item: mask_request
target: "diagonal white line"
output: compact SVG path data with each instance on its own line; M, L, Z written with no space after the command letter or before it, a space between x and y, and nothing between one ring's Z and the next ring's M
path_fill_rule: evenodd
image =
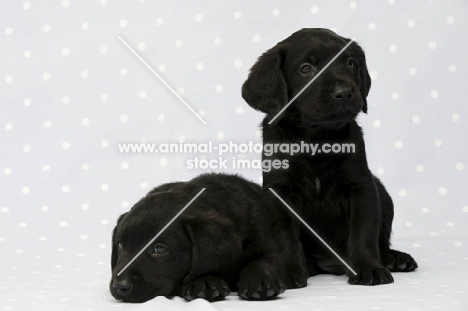
M161 229L159 233L146 244L133 258L121 271L117 273L117 276L120 276L141 254L145 250L169 227L175 219L181 215L196 199L206 188L203 188L185 207L181 209L181 211L172 218L166 226Z
M322 238L304 221L287 203L271 188L268 189L288 208L305 226L323 243L340 261L355 275L357 275L357 273L339 256Z
M179 96L179 94L172 89L156 72L146 61L142 59L142 58L123 38L119 36L119 40L140 60L160 81L181 101L203 124L207 124L191 107L187 104L183 98Z
M303 93L303 91L309 87L323 72L335 59L340 55L355 41L356 37L353 37L350 41L344 48L340 50L336 56L321 70L320 70L318 74L314 76L314 78L310 81L307 84L301 91L292 98L280 112L278 112L274 118L267 123L270 124L277 118L278 118L280 114L284 112L293 101Z

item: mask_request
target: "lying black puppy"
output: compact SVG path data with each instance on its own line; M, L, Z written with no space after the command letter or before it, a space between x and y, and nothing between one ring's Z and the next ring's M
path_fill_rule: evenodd
M318 144L319 149L313 157L310 152L292 155L278 151L269 156L264 154L263 159L287 161L289 168L263 172L263 203L273 220L273 230L283 263L283 273L287 287L301 287L306 285L307 274L314 275L319 273L348 274L350 284L374 285L394 282L390 271L412 271L418 266L409 254L390 249L390 237L394 211L392 200L382 184L368 169L362 130L354 120L360 111L367 112L366 98L371 84L363 51L356 43L352 43L279 117L269 124L280 111L350 41L326 29L302 29L263 54L252 68L248 78L242 89L242 95L250 106L267 114L263 122L263 144ZM269 189L277 192L351 267L358 275L353 274L312 234L299 223ZM333 146L344 143L354 145L354 153L326 153Z
M277 268L276 249L272 240L266 215L261 206L261 187L236 175L204 174L190 181L165 184L156 188L132 207L131 211L121 216L113 232L111 265L112 269L112 279L110 283L111 294L117 299L129 302L143 302L158 296L181 296L189 300L201 298L211 301L223 299L231 289L237 290L240 297L251 300L271 299L283 292L285 287L283 283L276 275ZM124 267L202 188L207 188L123 273L117 276Z

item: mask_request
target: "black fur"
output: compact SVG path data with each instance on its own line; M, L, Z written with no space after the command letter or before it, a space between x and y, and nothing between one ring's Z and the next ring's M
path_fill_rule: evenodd
M242 89L242 95L250 106L267 114L263 122L263 144L272 143L352 143L355 147L355 153L342 154L320 153L314 156L302 154L292 156L282 153L276 153L270 156L263 154L263 160L288 160L289 169L278 169L263 173L263 203L273 221L273 231L283 266L280 272L288 288L305 286L307 276L320 273L349 274L348 282L352 284L374 285L394 282L390 271L412 271L418 267L412 256L390 249L390 239L393 216L393 202L381 182L369 171L362 131L354 119L360 111L367 112L367 97L371 83L366 64L364 51L354 42L271 124L267 124L350 40L325 29L302 29L263 54L252 68L248 78ZM356 277L313 235L298 222L268 189L274 189L357 273Z
M203 298L210 301L223 299L231 289L236 290L242 298L252 300L271 299L283 292L285 287L283 283L276 275L277 268L276 249L271 237L265 212L261 209L261 187L236 175L204 174L190 181L165 184L156 188L132 207L131 211L121 216L113 232L111 265L112 269L112 278L110 284L110 292L117 299L129 302L143 302L158 296L182 296L188 300ZM207 188L120 276L116 276L128 262L203 188ZM161 254L161 246L167 249L166 253ZM158 245L158 254L154 251ZM119 244L124 247L119 251Z

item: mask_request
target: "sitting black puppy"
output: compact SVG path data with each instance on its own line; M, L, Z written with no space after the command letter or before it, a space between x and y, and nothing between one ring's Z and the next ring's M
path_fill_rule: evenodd
M238 295L244 299L257 300L271 299L283 292L285 287L282 281L276 275L277 268L276 249L273 243L266 215L261 206L261 187L236 175L205 174L186 182L178 182L165 184L154 189L131 208L130 212L121 215L113 232L111 265L112 269L112 279L110 283L110 292L117 299L129 302L143 302L158 296L181 296L189 300L201 298L211 301L223 299L231 289L238 290ZM202 188L207 188L131 265L120 274L120 272L129 262Z
M250 106L267 114L263 122L263 146L275 144L317 144L319 151L311 156L311 150L293 155L279 151L263 155L263 160L279 160L290 165L287 169L278 169L263 173L263 203L273 221L273 232L282 260L282 275L287 287L301 287L306 285L307 275L322 273L342 274L347 273L351 284L375 285L394 282L390 271L412 271L418 267L411 255L390 249L390 239L394 210L391 198L380 181L371 173L368 167L362 130L354 120L360 111L367 112L366 98L371 84L363 50L354 42L317 77L315 76L351 41L325 29L304 29L295 33L263 54L252 68L248 78L242 89L242 95ZM310 232L300 225L269 188L275 191L344 259L357 274L353 273L340 261ZM334 153L329 151L334 146L354 146L349 153ZM314 81L276 118L277 114L315 77Z

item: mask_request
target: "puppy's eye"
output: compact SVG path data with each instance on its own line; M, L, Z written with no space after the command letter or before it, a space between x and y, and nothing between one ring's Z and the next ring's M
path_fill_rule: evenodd
M348 58L347 65L348 67L352 69L355 68L356 64L355 60L351 58L349 60Z
M122 241L118 241L117 246L118 250L121 251L123 250L123 245Z
M166 246L161 244L157 244L157 246L156 244L153 250L153 254L161 255L167 253L169 250Z
M301 66L299 71L304 74L307 74L313 71L313 67L309 64L305 64Z

